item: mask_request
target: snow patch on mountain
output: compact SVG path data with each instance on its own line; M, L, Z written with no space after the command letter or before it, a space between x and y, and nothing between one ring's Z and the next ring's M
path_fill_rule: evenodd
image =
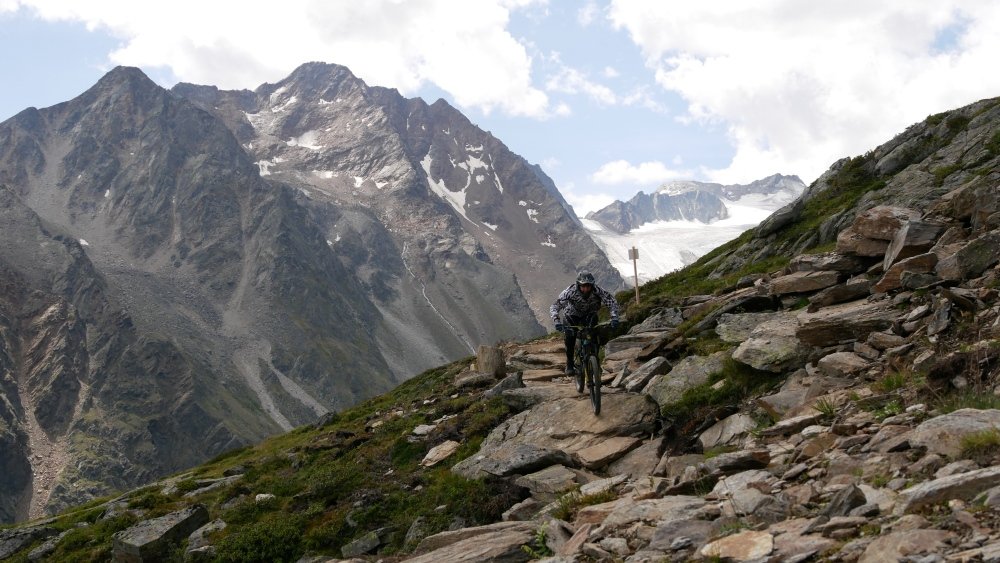
M431 173L431 169L433 161L429 151L422 160L421 163L427 177L428 185L433 192L447 202L464 218L468 221L472 222L465 209L466 203L466 190L452 191L447 188L443 180L435 181Z

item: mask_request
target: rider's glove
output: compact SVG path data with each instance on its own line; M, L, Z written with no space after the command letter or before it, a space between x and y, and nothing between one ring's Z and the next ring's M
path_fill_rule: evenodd
M610 328L613 330L617 329L619 324L619 320L617 319L611 319L610 324Z
M564 326L561 322L556 322L555 325L555 330L561 332L563 332L565 327Z

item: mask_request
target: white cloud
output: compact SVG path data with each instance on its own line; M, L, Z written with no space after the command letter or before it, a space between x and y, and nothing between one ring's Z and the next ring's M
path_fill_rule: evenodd
M612 90L606 86L592 81L583 73L575 69L563 65L558 72L547 79L545 87L547 91L571 94L583 94L601 104L608 105L614 105L618 102L618 98Z
M601 209L614 202L617 198L611 194L603 193L587 193L585 194L577 192L575 184L571 182L567 182L558 188L566 200L573 208L578 217L584 217L587 213Z
M606 66L602 72L605 78L616 78L621 75L618 70L611 66Z
M587 27L596 19L599 14L600 10L595 1L591 0L577 11L577 22L583 27Z
M725 182L748 181L776 172L797 173L808 181L822 173L835 159L867 151L927 115L1000 94L1000 74L994 71L1000 52L1000 4L990 0L891 0L875 3L856 0L823 3L779 0L763 3L724 0L708 3L666 3L653 0L612 0L608 16L615 26L627 31L656 73L657 83L686 100L689 120L724 123L736 152L727 168L705 172L712 179Z
M572 110L570 106L564 102L561 102L556 105L554 112L556 116L563 117L567 117L572 115Z
M278 81L302 63L315 60L344 64L369 83L396 88L408 94L429 82L450 93L458 105L487 112L498 110L513 115L544 117L552 113L547 95L531 84L531 60L524 46L507 31L511 10L537 5L547 10L545 0L472 0L458 3L448 0L372 0L364 2L310 0L290 0L279 5L257 1L239 3L178 0L157 3L108 0L77 2L70 0L0 0L0 9L28 8L45 20L82 21L90 30L102 29L122 41L122 46L110 54L111 63L153 68L166 67L181 81L211 84L226 88L253 88L266 81Z
M664 163L657 161L644 162L634 165L625 160L617 160L606 163L591 175L590 180L597 184L614 185L626 184L643 187L656 185L668 180L688 176L687 172L668 168Z

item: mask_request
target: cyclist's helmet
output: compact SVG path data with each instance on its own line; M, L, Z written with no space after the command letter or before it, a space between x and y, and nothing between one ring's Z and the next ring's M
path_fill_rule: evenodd
M595 279L592 273L586 270L583 270L579 272L576 282L578 289L581 285L588 284L592 286L595 284Z

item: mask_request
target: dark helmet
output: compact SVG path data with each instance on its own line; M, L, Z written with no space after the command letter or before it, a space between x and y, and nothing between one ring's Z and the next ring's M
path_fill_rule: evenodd
M595 285L595 280L593 274L586 270L583 270L579 272L576 282L578 289L580 285L586 284Z

